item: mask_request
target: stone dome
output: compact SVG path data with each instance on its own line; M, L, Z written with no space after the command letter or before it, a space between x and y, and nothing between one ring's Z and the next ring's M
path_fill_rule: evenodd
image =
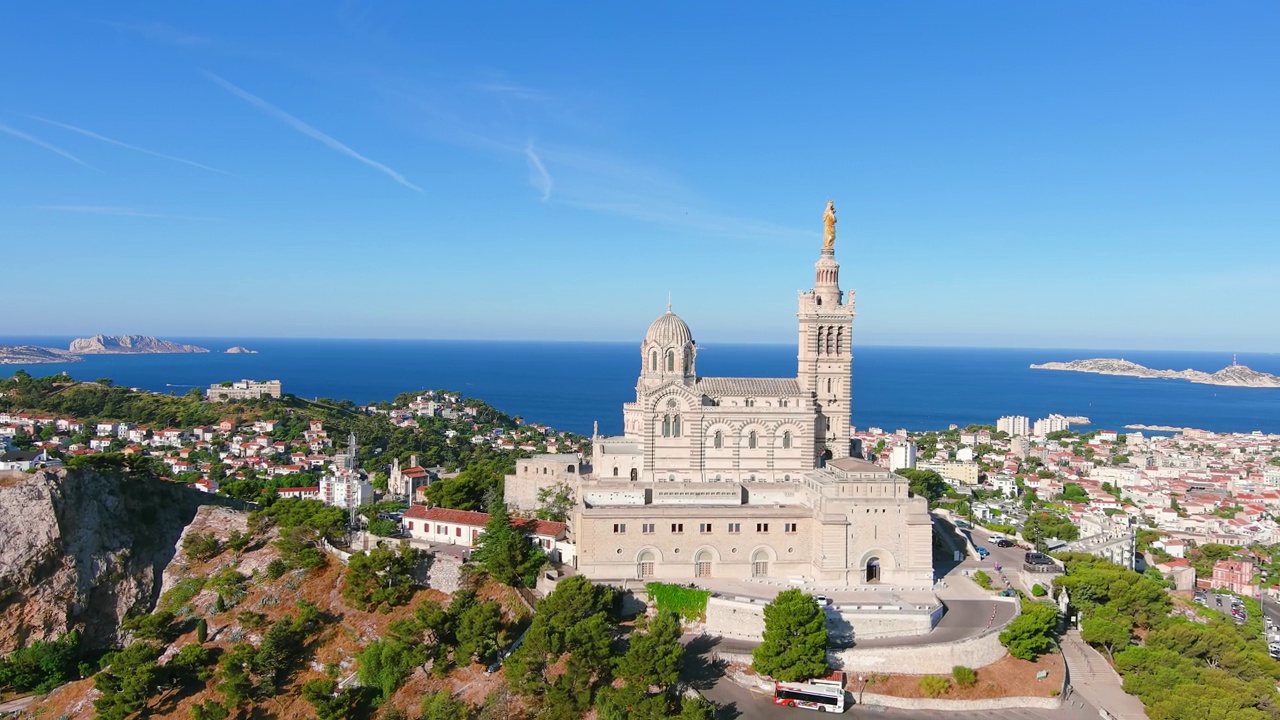
M653 342L663 347L680 347L686 344L693 344L692 334L688 326L681 318L674 314L668 305L668 310L651 324L645 336L645 343Z

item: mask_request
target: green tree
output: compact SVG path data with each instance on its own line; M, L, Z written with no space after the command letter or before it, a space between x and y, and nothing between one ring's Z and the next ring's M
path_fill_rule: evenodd
M317 678L306 681L302 686L301 691L303 699L312 705L318 720L347 720L355 710L358 703L358 696L346 690L338 691L336 682L329 678Z
M93 701L98 718L105 720L121 720L144 710L151 698L159 691L164 679L161 669L157 663L161 651L158 645L145 642L136 642L124 649L111 655L107 668L95 676L95 688L101 695Z
M165 667L171 679L180 684L203 683L213 676L213 666L216 661L216 652L209 648L196 644L187 644L173 657Z
M909 489L913 494L927 498L931 505L937 500L946 494L948 486L942 476L935 471L918 469L901 469L894 472L899 475L909 480Z
M342 599L353 607L367 611L389 612L392 608L407 603L413 595L415 582L414 577L421 553L403 542L398 552L381 545L366 553L356 553L350 557L342 591Z
M1110 657L1114 659L1114 654L1117 649L1122 649L1128 645L1132 636L1131 629L1128 625L1101 617L1090 617L1084 619L1081 625L1082 638L1085 642L1105 649Z
M571 576L561 581L552 593L540 603L522 643L506 662L506 674L515 689L524 695L535 695L554 691L569 701L571 695L581 698L582 688L575 688L563 683L585 681L588 696L596 683L601 682L609 675L607 655L602 667L582 667L585 662L597 658L601 645L608 646L612 631L608 616L614 604L614 593L610 588L595 585L582 576ZM585 657L575 667L584 677L570 678L554 688L548 676L548 669L559 662L570 651Z
M1072 502L1089 502L1089 497L1087 491L1080 485L1076 483L1064 483L1063 490L1058 496L1058 498Z
M183 538L182 545L184 553L189 560L207 561L218 555L222 551L221 543L212 532L199 533L195 532L187 534Z
M456 635L455 661L460 665L466 665L473 661L488 665L496 659L499 648L499 635L503 627L501 608L497 602L486 601L473 604L460 614L457 624Z
M572 490L569 485L563 482L559 482L554 485L542 488L537 493L538 508L535 515L539 519L558 522L566 522L574 503Z
M424 696L421 705L422 720L468 720L471 716L471 710L469 706L453 698L447 691L442 690L435 693Z
M1054 644L1057 622L1057 612L1054 607L1025 599L1022 604L1022 613L1010 623L1000 634L999 639L1013 657L1026 660L1034 660L1038 657L1051 651Z
M208 628L207 619L202 618L197 622L196 629L197 639L199 643L203 643L207 641L208 637Z
M373 642L361 652L358 658L358 677L362 685L379 689L383 703L389 699L422 661L421 647L396 640L379 640Z
M682 631L678 616L674 613L658 613L647 621L631 635L629 651L618 661L617 674L629 683L644 688L655 686L665 689L677 681L684 654L684 647L680 642Z
M508 511L501 497L494 494L489 502L489 518L470 559L497 581L507 585L514 585L521 581L527 586L534 584L537 572L545 562L545 553L533 544L525 533L512 524Z
M0 687L22 692L33 692L42 694L76 678L78 661L81 656L80 635L74 631L50 641L35 641L29 645L20 647L8 656L0 659Z
M753 651L753 667L758 672L784 682L800 681L821 675L827 670L826 654L827 632L824 613L813 596L796 589L789 589L780 593L764 608L765 628L762 644Z

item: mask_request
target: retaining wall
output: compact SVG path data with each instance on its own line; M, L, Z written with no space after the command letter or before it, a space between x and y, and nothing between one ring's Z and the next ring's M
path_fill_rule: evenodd
M828 630L832 637L872 638L917 636L929 633L945 609L940 605L930 611L911 612L890 610L855 610L829 606L825 608ZM766 604L763 600L753 601L746 599L711 597L707 602L705 630L708 634L740 639L759 641L765 630L763 610Z
M943 711L976 711L1025 708L1058 709L1062 703L1061 697L1015 697L972 700L950 700L942 698L907 698L869 693L861 693L861 704L871 706L880 706L892 708ZM855 701L859 697L855 693Z

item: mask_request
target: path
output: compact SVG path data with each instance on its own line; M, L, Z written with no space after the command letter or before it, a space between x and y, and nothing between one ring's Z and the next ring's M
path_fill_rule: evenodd
M1068 667L1070 684L1074 692L1081 696L1092 705L1104 711L1117 720L1148 720L1142 701L1124 692L1121 678L1101 654L1083 641L1079 631L1074 629L1068 631L1061 641L1062 653Z

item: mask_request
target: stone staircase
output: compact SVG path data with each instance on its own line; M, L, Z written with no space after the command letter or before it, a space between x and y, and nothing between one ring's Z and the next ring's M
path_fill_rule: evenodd
M1124 692L1121 678L1104 657L1081 639L1080 631L1072 629L1062 639L1061 646L1064 659L1068 667L1070 686L1099 710L1102 717L1117 720L1148 720L1142 701Z

